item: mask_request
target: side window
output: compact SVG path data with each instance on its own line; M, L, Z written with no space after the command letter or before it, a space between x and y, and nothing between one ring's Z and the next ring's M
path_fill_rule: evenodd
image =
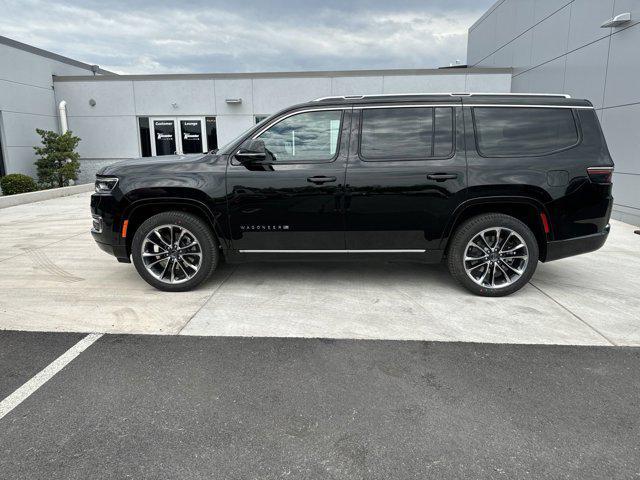
M476 136L477 147L480 154L488 157L533 156L547 154L576 145L579 139L578 132L572 110L564 108L491 107L473 107L473 114Z
M451 107L416 107L414 108L383 108L363 109L360 145L360 154L363 159L377 161L396 159L425 159L433 157L447 157L453 152L453 115Z
M332 110L330 111L318 111L302 113L288 117L274 125L257 137L265 142L265 147L274 155L277 162L302 162L325 161L330 160L336 155L340 133L342 110Z

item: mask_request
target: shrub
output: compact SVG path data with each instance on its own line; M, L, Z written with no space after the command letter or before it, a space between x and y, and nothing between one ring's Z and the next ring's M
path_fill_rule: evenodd
M10 174L0 178L0 187L4 195L10 195L30 192L38 190L35 180L30 176L22 174Z
M36 163L38 174L38 179L43 188L61 187L68 186L71 180L77 180L77 176L80 171L79 155L75 150L80 141L79 137L73 136L71 130L61 135L56 132L36 129L37 133L42 137L42 147L34 147L35 152L41 158L34 163Z

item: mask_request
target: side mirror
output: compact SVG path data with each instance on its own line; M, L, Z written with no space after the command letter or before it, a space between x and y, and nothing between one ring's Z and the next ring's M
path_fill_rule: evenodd
M263 140L257 139L247 139L240 147L234 156L242 163L261 163L265 162L269 156Z

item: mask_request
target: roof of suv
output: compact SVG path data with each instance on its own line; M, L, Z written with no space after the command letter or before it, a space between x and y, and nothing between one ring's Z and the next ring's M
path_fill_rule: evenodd
M592 107L591 101L580 99L573 99L569 95L559 94L506 93L444 93L414 94L405 94L358 95L346 96L333 96L320 98L303 105L314 106L321 104L342 105L347 104L351 105L375 103L384 103L389 104L398 103L421 102L478 104L513 105L537 105L587 107Z

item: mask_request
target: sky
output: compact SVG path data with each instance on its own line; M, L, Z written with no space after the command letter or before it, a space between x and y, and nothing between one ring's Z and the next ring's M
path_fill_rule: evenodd
M466 61L467 30L492 4L494 0L245 0L77 0L62 2L39 0L0 0L0 35L123 74L292 71L415 68L433 68Z

